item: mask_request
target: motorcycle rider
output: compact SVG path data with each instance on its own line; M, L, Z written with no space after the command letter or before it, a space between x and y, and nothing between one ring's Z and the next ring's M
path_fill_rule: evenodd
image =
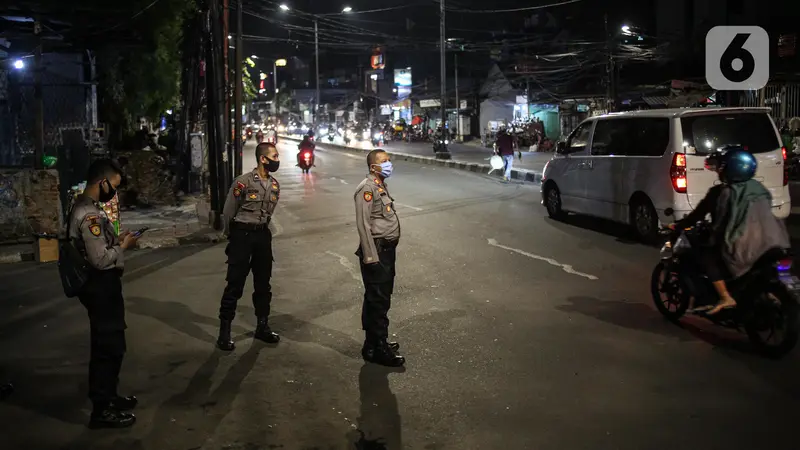
M256 134L256 140L259 145L262 141L263 143L264 135L263 131L259 128Z
M757 169L757 161L753 155L739 146L725 152L715 152L705 158L705 168L717 172L721 183L712 187L692 212L669 227L679 230L691 226L711 214L711 231L705 244L698 253L701 265L717 291L720 301L705 312L709 315L716 314L723 310L736 307L736 301L727 289L725 278L735 279L745 274L768 251L774 248L790 248L788 234L782 222L774 216L771 210L771 193L758 181L753 179Z
M311 141L311 137L309 135L305 135L302 140L298 146L299 151L297 157L298 167L301 163L301 156L304 151L310 151L312 154L312 159L315 147L314 143Z

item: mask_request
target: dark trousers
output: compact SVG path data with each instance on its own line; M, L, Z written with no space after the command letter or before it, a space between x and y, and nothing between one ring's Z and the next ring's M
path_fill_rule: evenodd
M362 312L362 328L365 332L367 343L378 343L387 339L389 323L388 314L391 304L391 296L393 292L395 273L396 249L396 243L388 243L376 240L380 262L372 264L363 264L363 258L359 257L361 270L365 291Z
M716 246L705 246L699 248L697 253L698 261L711 282L723 281L731 277L722 256L722 249Z
M118 395L117 390L121 365L126 351L124 307L120 270L113 269L93 272L79 297L81 302L87 310L90 325L89 397L92 401L96 410L102 409Z
M247 275L252 271L253 276L254 292L252 298L256 316L265 318L269 316L272 296L270 281L273 260L272 247L272 235L268 228L254 231L238 228L234 225L231 231L226 251L228 268L226 280L227 284L222 296L219 317L223 320L234 320L238 300L242 297Z

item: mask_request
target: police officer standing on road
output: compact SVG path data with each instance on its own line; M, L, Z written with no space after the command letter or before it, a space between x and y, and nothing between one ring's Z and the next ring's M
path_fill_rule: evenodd
M366 334L362 354L365 361L392 367L402 366L405 362L405 358L397 354L400 345L395 342L387 342L389 321L388 316L394 284L396 251L400 236L399 220L395 212L393 200L388 191L385 180L392 174L392 165L389 155L381 150L373 150L367 156L369 174L359 185L354 197L356 213L356 222L360 240L360 247L356 253L359 257L362 277L365 288L364 300L362 310L362 327Z
M124 250L134 247L139 236L129 233L124 233L118 237L111 222L98 203L110 201L115 195L116 189L122 181L122 171L112 160L105 159L92 162L87 175L87 185L83 193L77 197L68 220L69 236L90 266L88 278L77 297L88 311L90 330L89 396L94 405L89 424L90 428L118 428L132 426L135 422L135 415L125 412L131 410L139 403L135 397L120 397L117 391L120 370L126 348L125 334L126 324L121 280L124 261Z
M230 351L236 348L231 338L231 325L235 315L237 302L241 298L248 273L252 270L254 289L252 299L257 319L257 327L254 338L270 343L279 343L280 337L269 328L268 321L272 296L270 281L273 260L272 247L272 237L269 224L278 202L280 191L279 182L270 175L278 170L280 161L277 148L271 143L264 142L257 145L255 152L258 167L252 171L237 177L231 187L223 209L225 231L229 238L226 250L228 268L226 280L227 284L222 296L219 315L220 327L217 345L221 350Z

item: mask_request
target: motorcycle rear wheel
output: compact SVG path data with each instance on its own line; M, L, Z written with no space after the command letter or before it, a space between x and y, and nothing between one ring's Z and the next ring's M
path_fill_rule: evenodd
M651 278L651 294L656 307L661 314L670 321L677 322L685 313L689 307L691 298L680 280L667 271L663 261L658 263L653 271Z
M782 283L776 282L770 284L764 291L761 298L755 307L754 318L745 325L745 329L751 342L761 354L771 358L781 358L790 352L797 344L799 332L798 327L798 302L794 295L788 291ZM776 330L776 327L782 327L782 336L775 341L769 342ZM765 338L764 332L769 333Z

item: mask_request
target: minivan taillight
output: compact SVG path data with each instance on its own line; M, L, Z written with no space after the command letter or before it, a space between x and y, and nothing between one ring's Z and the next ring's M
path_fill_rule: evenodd
M783 165L783 186L787 186L789 182L789 165L787 156L787 151L786 147L782 147Z
M673 158L670 173L672 184L676 193L687 193L687 178L686 155L681 153L676 153Z

